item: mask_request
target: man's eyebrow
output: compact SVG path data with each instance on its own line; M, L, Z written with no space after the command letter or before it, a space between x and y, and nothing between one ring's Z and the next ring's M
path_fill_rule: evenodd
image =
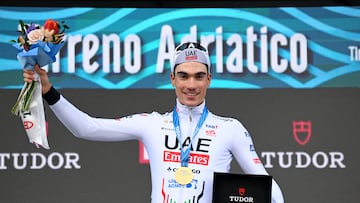
M176 71L176 74L189 75L189 73L187 72L182 71L178 71L177 73ZM202 72L197 72L193 75L206 75L206 72L200 71Z
M176 72L176 74L188 75L188 73L183 71L180 71Z
M195 73L195 75L202 76L202 75L206 75L208 73L204 72L199 72Z

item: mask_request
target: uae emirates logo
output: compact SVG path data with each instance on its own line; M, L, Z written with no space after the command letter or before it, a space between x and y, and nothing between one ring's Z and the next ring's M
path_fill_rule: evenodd
M293 135L296 142L300 145L304 145L308 143L311 137L312 133L312 128L311 121L293 121Z

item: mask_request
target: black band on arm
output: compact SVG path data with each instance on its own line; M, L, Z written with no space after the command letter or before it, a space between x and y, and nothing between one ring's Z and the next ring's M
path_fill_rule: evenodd
M52 85L50 89L47 93L43 94L43 98L46 100L49 105L53 105L54 104L58 101L60 100L60 94Z

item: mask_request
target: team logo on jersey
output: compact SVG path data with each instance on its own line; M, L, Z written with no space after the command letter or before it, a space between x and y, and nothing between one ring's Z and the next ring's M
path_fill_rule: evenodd
M308 143L311 137L312 133L312 128L311 121L293 121L293 135L296 142L300 145L304 145Z
M214 129L218 129L218 125L206 124L205 127L207 128Z
M168 131L174 131L174 128L171 128L161 127L161 130Z
M255 164L261 164L262 163L260 158L256 157L252 159Z
M216 136L216 134L215 130L211 129L209 130L207 130L205 131L207 136Z
M189 158L188 163L191 164L206 165L206 167L209 163L210 156L206 154L203 154L191 152ZM168 151L164 151L163 154L163 161L166 162L180 163L180 152Z

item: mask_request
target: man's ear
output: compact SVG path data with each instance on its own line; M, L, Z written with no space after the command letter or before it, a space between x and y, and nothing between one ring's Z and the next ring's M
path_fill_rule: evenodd
M175 74L173 73L170 74L170 79L173 87L174 85L175 87L174 83L175 79Z

